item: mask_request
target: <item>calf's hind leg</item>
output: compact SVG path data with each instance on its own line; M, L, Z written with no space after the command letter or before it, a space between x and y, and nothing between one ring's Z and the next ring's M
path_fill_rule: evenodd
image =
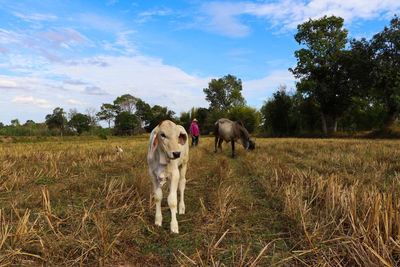
M156 206L155 223L156 225L160 226L162 225L162 221L161 202L163 194L162 193L162 189L156 178L152 172L150 172L151 179L153 184L154 198Z

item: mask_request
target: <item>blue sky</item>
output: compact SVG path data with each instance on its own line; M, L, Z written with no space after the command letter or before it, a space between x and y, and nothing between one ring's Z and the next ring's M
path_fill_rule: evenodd
M28 1L16 1L0 0L0 122L7 124L17 117L23 124L28 118L40 123L56 107L62 107L67 112L73 108L84 114L88 108L99 109L102 103L110 103L118 96L128 93L140 98L152 105L167 106L178 114L193 107L208 107L203 91L211 79L231 74L243 80L243 94L249 105L258 108L276 91L279 86L285 84L290 88L294 87L294 79L287 69L295 65L294 51L300 48L293 38L297 25L311 18L315 19L325 15L343 16L350 38L371 37L389 23L394 14L400 14L400 0L321 0L305 1L301 0L267 1L199 1L195 0L181 1L127 1L117 0L95 1L60 1L56 0Z

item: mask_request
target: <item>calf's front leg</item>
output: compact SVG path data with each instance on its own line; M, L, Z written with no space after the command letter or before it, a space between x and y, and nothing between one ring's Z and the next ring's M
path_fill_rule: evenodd
M171 225L170 223L171 232L175 233L179 233L178 227L178 223L176 218L177 208L177 189L179 181L179 172L180 171L176 170L172 173L170 184L168 200L168 204L171 212Z

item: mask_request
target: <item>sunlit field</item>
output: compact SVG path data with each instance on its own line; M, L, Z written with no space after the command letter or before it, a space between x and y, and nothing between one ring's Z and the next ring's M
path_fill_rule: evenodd
M151 197L152 191L146 160L148 136L106 139L104 140L79 139L21 143L0 143L0 265L93 266L166 266L170 265L195 266L397 266L400 260L400 205L399 200L400 182L400 141L378 140L306 139L256 139L256 151L248 152L237 146L237 156L232 160L230 144L224 144L222 153L214 154L214 142L213 138L200 138L199 146L191 149L185 196L186 214L178 216L180 234L171 234L169 227L170 217L166 198L168 189L164 186L163 213L163 227L154 226L155 207ZM125 152L119 154L115 153L115 145L120 145Z

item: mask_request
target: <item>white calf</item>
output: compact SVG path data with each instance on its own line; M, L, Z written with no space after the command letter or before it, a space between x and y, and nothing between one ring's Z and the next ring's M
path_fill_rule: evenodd
M162 196L162 186L167 180L169 185L169 190L168 203L171 213L171 223L170 228L173 233L178 233L178 223L176 218L177 208L177 191L178 185L180 191L179 214L185 214L184 192L186 181L185 177L189 155L188 135L183 127L167 120L162 122L152 130L150 137L150 141L147 159L149 167L149 173L153 184L156 207L155 224L161 226L162 222L161 204Z

